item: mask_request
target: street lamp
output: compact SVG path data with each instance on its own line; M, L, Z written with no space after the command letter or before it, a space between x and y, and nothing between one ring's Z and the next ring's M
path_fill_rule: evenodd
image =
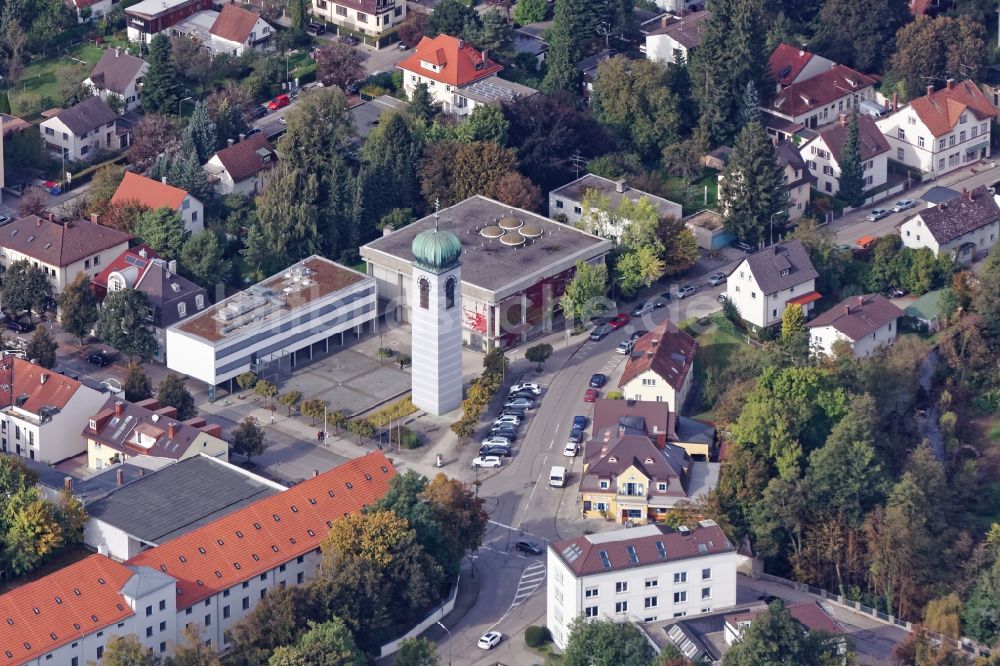
M193 96L188 96L179 100L178 105L178 116L181 117L181 113L182 107L183 102L193 100Z
M452 635L449 629L441 622L437 621L436 623L443 629L447 632L448 636L448 640L449 654L448 662L449 666L451 666L452 662L451 643L452 645Z
M786 214L783 212L773 213L770 217L770 241L769 245L773 245L774 242L773 237L773 221L775 216L782 216Z

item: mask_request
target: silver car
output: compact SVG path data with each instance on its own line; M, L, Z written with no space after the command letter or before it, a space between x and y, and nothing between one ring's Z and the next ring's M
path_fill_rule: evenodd
M909 199L905 199L896 202L893 206L892 209L893 212L901 212L908 209L915 207L915 202Z
M717 272L708 278L708 284L712 286L717 286L726 282L727 280L727 275L721 272Z

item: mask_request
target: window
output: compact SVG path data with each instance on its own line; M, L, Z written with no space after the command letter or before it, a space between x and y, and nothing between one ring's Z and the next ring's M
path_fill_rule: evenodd
M357 12L357 21L360 23L367 23L367 16L365 13L361 12Z
M959 137L959 142L963 142L966 141L966 133L965 131L961 131Z
M960 115L959 124L964 124L966 123L968 119L968 115L964 113Z
M450 277L446 282L445 289L445 305L446 309L452 309L455 305L455 294L457 281L454 277Z
M104 650L104 646L97 646L96 651L96 655L97 659L101 659L103 656Z
M620 581L616 583L616 593L624 593L628 591L628 581Z
M988 130L988 124L984 122L985 123L982 123L980 127L980 131L982 134L986 134Z
M710 580L712 576L712 572L711 568L703 568L702 571L702 580Z
M598 616L598 606L590 606L585 608L585 617L589 618L593 618Z
M711 599L711 589L710 587L706 587L701 589L701 599L705 600L706 599Z
M949 147L953 147L956 143L956 139L955 135L951 135L948 139L948 143Z
M159 631L162 632L166 630L166 623L165 621L161 621L159 625Z
M666 492L667 488L667 483L665 482L658 482L657 485L657 490L660 492Z
M177 308L179 318L180 317L185 317L186 315L186 303L180 302L182 303L178 303Z
M945 167L945 160L942 158L938 160L938 169L942 171Z
M223 607L223 618L225 619L230 617L230 607L231 606L227 605Z
M918 147L923 148L925 147L925 139L923 136L919 136L921 137L918 137Z
M676 572L673 576L673 580L674 584L679 584L687 582L687 576L686 572Z
M304 573L300 571L297 575L297 584L302 584L304 581Z
M100 265L101 261L101 260L100 256L94 256L93 259L93 265L96 266Z
M250 601L249 597L244 597L242 601L242 609L244 610L248 610L250 606Z
M204 296L200 294L195 296L196 309L201 310L204 306Z
M752 299L756 299L756 292L751 292L751 295Z
M152 605L148 605L145 610L145 615L148 617L152 615L153 609Z
M90 259L85 259L85 269L89 269L91 264Z
M84 145L86 146L82 146L80 150L80 154L83 155L88 153L90 149L90 145Z
M562 209L563 207L563 201L561 200L556 200L556 206L558 209Z
M146 637L152 637L153 633L153 628L154 627L150 626L146 628Z
M946 139L941 139L939 142L939 150L942 150L946 148Z
M898 132L897 134L899 139L904 140L905 140L906 136L905 135L905 130L902 128L898 128Z
M686 603L687 600L686 595L686 591L682 591L673 593L673 603Z
M418 280L419 296L419 304L421 309L429 309L429 298L430 286L429 281L425 278L421 278Z
M901 160L900 161L904 160L904 149L900 147L901 148L897 148L897 160Z
M975 139L978 135L979 129L977 126L972 126L970 130L970 137Z
M574 213L577 214L581 214L582 212L582 211L581 207L577 206L575 206L574 209Z
M585 588L585 598L593 598L599 596L599 588L597 587Z
M206 627L211 626L211 621L212 617L211 614L206 614L204 617L204 626Z
M656 384L656 379L654 378L643 378L642 381L642 385L645 386L655 386Z
M619 601L621 602L616 602L615 607L615 613L628 613L628 601Z
M654 608L658 606L658 597L656 596L644 597L644 608L648 609L650 608Z
M605 480L601 479L599 483L599 487L602 489L608 489L609 487L609 480Z
M54 132L53 128L49 127L45 127L45 134L49 136L53 136Z
M347 8L343 6L339 5L336 5L335 9L337 15L346 17L347 15Z

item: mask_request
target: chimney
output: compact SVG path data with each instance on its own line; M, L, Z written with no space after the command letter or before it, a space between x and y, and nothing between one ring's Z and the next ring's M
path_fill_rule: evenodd
M246 136L245 134L241 133L237 136L239 136L239 141L241 141L245 140Z
M48 375L44 373L43 372L40 376L40 383L43 384L47 381L48 377Z
M65 476L63 482L64 480L64 490L69 491L67 492L72 492L73 488L73 477L69 476Z
M619 425L618 432L618 436L621 437L625 435L625 429L623 425Z
M116 470L116 483L120 486L124 485L125 481L125 477L124 470L120 468Z
M319 471L318 469L314 469L312 475L313 478L315 478L319 476Z
M146 249L147 248L140 248L138 251L139 256L143 259L145 259L148 257L148 253Z
M233 146L235 142L234 141L232 138L228 138L230 139L227 139L227 144L229 147Z
M973 203L974 199L973 191L971 190L967 192L967 196L969 201Z
M458 45L459 49L465 48L464 47L464 42L463 40L459 40L459 44Z
M893 92L892 101L892 109L894 112L898 110L898 92Z
M391 225L385 225L387 226L383 227L382 234L383 232L383 237L391 235L395 230L394 229Z
M90 221L94 224L98 224L99 222L99 215L96 213L92 213L90 217Z
M849 305L845 305L843 310L844 310L843 314L845 315L849 315L850 313L850 307Z
M672 18L668 15L664 15L660 17L660 27L663 28L667 28L670 23L670 18Z
M620 179L616 181L616 193L624 193L627 189L625 182L625 179Z
M140 468L139 471L139 475L140 477L144 477L145 473L145 469L144 468Z
M161 176L161 180L162 184L167 184L167 177L165 176Z
M929 84L926 88L926 93L929 97L934 91L934 86Z
M488 59L488 49L484 48L482 52L482 63L484 67L487 65Z
M841 128L846 127L847 123L847 115L843 113L842 112L839 116L839 120Z
M55 220L55 214L52 212L48 212L48 219L50 222L54 222Z
M120 401L116 401L115 406L115 415L119 417L123 415L124 411L124 403Z
M861 295L860 295L856 298L858 298L858 306L863 306L864 302L864 297Z
M950 78L946 79L946 88L948 89L952 89L954 85L954 80L953 78Z
M169 439L174 439L176 435L177 429L177 425L175 422L171 422L168 426L167 434Z
M169 272L175 274L177 273L177 262L174 258L168 261L167 266Z

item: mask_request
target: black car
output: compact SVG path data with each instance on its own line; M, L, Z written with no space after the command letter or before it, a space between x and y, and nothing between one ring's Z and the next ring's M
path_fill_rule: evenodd
M520 540L515 544L515 549L530 555L542 555L544 551L542 547L537 543L525 540Z
M323 24L310 21L307 26L307 32L312 35L317 36L326 33L326 26Z
M260 105L254 110L253 115L254 118L259 119L265 117L268 113L268 108L264 105Z
M88 362L99 367L105 367L111 364L112 360L105 350L93 353L88 356Z
M589 387L594 388L599 388L603 387L607 380L606 375L597 373L590 378Z
M588 338L593 341L600 341L614 330L609 324L601 324L594 329Z
M360 39L352 35L342 35L339 37L339 41L354 46L360 44Z
M516 416L523 420L526 413L524 409L513 407L509 407L511 408L506 408L501 412L501 416L507 415L511 415Z
M19 320L15 319L8 319L6 322L6 327L10 330L17 333L25 333L31 330L32 327L25 323Z
M509 424L500 424L502 425L494 426L490 431L490 436L497 436L506 438L513 441L517 438L517 428Z
M526 390L518 391L512 393L508 396L508 400L516 398L521 398L528 399L534 401L536 397L532 391Z
M509 457L512 455L511 449L500 446L482 446L479 451L479 456L486 456Z
M579 428L573 428L569 436L569 442L572 443L578 444L582 441L583 435L583 429Z
M648 333L648 331L642 330L637 330L632 333L631 337L631 341L634 342L640 338Z

